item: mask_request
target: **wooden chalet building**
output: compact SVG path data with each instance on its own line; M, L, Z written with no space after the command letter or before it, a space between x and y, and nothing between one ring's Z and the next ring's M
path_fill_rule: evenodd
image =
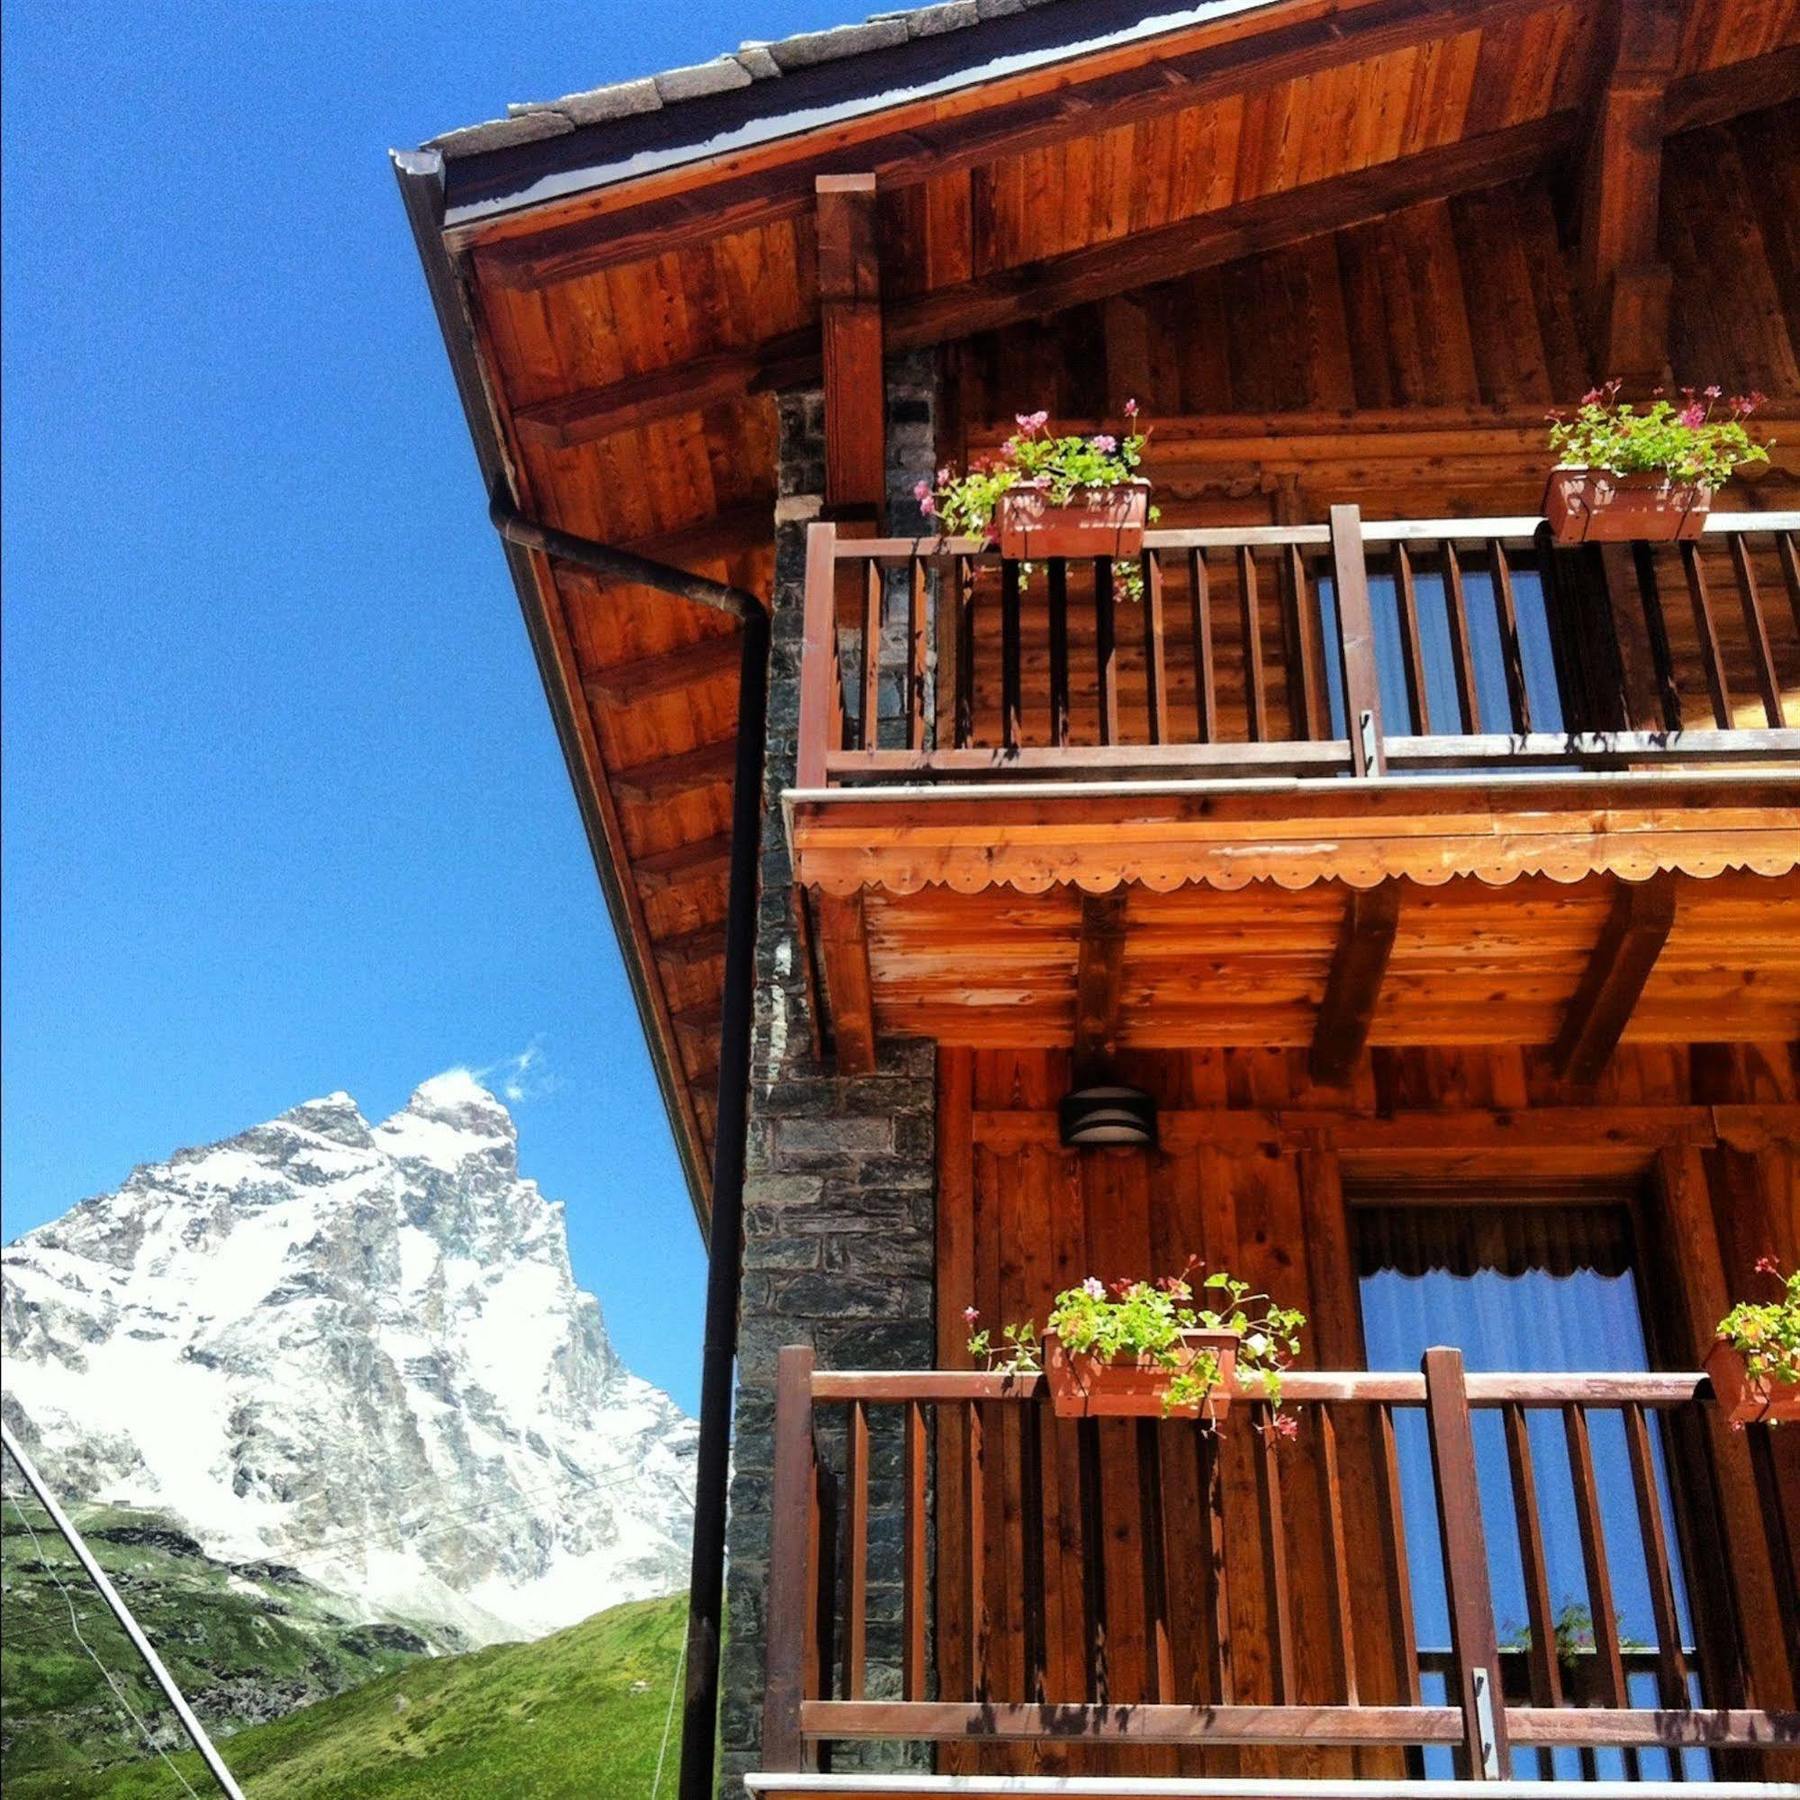
M952 0L538 105L395 158L405 199L712 1261L683 1794L731 1793L1343 1794L1433 1779L1742 1784L1800 1779L1800 1431L1729 1431L1699 1361L1760 1257L1800 1258L1800 10L1788 0ZM1186 1422L1056 1421L1036 1384L974 1369L962 1315L1033 1317L1083 1275L1160 1274L1195 1252L1309 1315L1285 1444L1244 1403L1217 1436ZM1763 390L1773 460L1724 492L1695 544L1557 550L1540 529L1547 412L1606 376ZM913 483L999 443L1022 411L1100 430L1129 396L1143 405L1159 507L1135 599L1092 563L1020 567L927 531ZM1154 1148L1065 1148L1058 1102L1096 1081L1141 1088L1157 1110ZM729 1641L718 1673L718 1591L729 1532Z

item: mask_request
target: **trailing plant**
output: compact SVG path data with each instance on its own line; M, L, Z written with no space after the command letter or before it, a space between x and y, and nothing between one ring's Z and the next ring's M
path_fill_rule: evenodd
M1205 1349L1184 1364L1183 1335L1194 1330L1230 1332L1239 1338L1235 1371L1243 1382L1259 1386L1268 1401L1279 1406L1282 1373L1300 1349L1299 1333L1306 1323L1303 1313L1275 1306L1269 1297L1222 1270L1202 1274L1199 1259L1193 1257L1180 1274L1149 1280L1120 1279L1108 1284L1093 1276L1058 1294L1042 1330L1056 1335L1068 1351L1106 1361L1119 1357L1147 1358L1172 1372L1163 1402L1165 1411L1199 1406L1220 1382L1219 1357ZM975 1330L981 1314L971 1306L963 1315L971 1329L967 1350L997 1373L1037 1373L1042 1368L1039 1330L1031 1320L1004 1325L997 1345L988 1329ZM1275 1422L1282 1435L1291 1436L1295 1428L1291 1417Z
M1754 1381L1800 1386L1800 1267L1784 1277L1773 1257L1762 1257L1755 1266L1756 1272L1782 1281L1782 1297L1766 1302L1740 1301L1717 1324L1716 1335L1744 1358L1746 1374Z
M1720 387L1682 388L1683 405L1659 393L1642 407L1616 399L1620 383L1616 380L1589 391L1572 417L1551 413L1550 446L1561 467L1609 471L1617 475L1660 474L1672 482L1722 485L1740 465L1768 461L1768 445L1753 441L1744 423L1764 400L1761 394L1737 395L1723 401Z
M1586 1604L1567 1598L1552 1621L1551 1634L1554 1641L1554 1653L1565 1672L1573 1674L1579 1666L1579 1657L1596 1651L1598 1639L1591 1611ZM1501 1646L1504 1650L1529 1651L1535 1642L1531 1626L1510 1625ZM1620 1650L1628 1652L1647 1650L1650 1646L1621 1631L1618 1641Z
M1132 398L1123 407L1126 423L1123 434L1051 435L1047 411L1015 415L1017 431L1003 443L997 456L975 458L968 470L959 475L952 464L938 469L935 484L920 480L913 490L924 515L938 519L946 535L977 537L991 544L998 542L996 523L1003 495L1023 486L1041 490L1051 506L1067 506L1079 490L1106 489L1135 481L1150 431L1138 429L1138 402ZM1142 571L1135 561L1115 562L1115 577L1131 599L1142 595ZM1153 505L1146 516L1154 523L1161 514Z

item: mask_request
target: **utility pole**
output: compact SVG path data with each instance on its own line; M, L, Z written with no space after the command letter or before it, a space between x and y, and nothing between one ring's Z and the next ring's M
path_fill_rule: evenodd
M145 1663L222 1792L234 1800L245 1800L238 1785L137 1622L11 1432L0 1421L0 1440L37 1498Z

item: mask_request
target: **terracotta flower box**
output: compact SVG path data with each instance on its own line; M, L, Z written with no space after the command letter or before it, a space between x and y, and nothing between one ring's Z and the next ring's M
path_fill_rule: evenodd
M1133 1356L1104 1360L1089 1353L1069 1352L1054 1332L1043 1338L1043 1367L1054 1413L1061 1418L1106 1417L1195 1418L1204 1415L1211 1423L1222 1419L1230 1408L1239 1340L1235 1332L1196 1330L1184 1332L1176 1369L1147 1356ZM1172 1376L1206 1350L1217 1354L1219 1381L1202 1405L1164 1409L1164 1398Z
M1800 1385L1775 1382L1749 1376L1743 1354L1724 1339L1716 1339L1703 1364L1725 1416L1733 1426L1800 1421Z
M1609 471L1559 467L1551 471L1543 504L1554 536L1559 543L1680 540L1699 537L1711 504L1712 488L1704 482L1678 483L1654 472L1618 476Z
M1029 485L1014 486L1001 496L997 519L1001 553L1008 558L1040 560L1063 557L1129 559L1141 553L1148 514L1149 482L1131 481L1109 486L1076 489L1067 504L1053 505L1043 489Z

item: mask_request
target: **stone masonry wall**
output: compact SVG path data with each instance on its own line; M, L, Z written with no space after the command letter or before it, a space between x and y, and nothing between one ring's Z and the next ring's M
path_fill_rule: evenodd
M795 774L806 525L819 514L823 484L823 399L817 392L786 395L780 400L780 479L740 1332L728 1546L728 1634L721 1686L722 1795L737 1800L743 1773L756 1766L760 1736L766 1611L801 1597L768 1594L774 1372L780 1346L810 1342L821 1367L926 1367L934 1360L935 1048L929 1043L883 1042L874 1075L838 1077L816 1055L780 799ZM868 1682L870 1696L897 1695L900 1646L899 1420L872 1413ZM895 529L917 530L911 486L931 461L931 364L929 357L898 359L890 370L890 485L906 503L895 508ZM875 1746L838 1755L837 1767L891 1765L897 1753ZM835 1459L841 1418L822 1413L819 1424Z

